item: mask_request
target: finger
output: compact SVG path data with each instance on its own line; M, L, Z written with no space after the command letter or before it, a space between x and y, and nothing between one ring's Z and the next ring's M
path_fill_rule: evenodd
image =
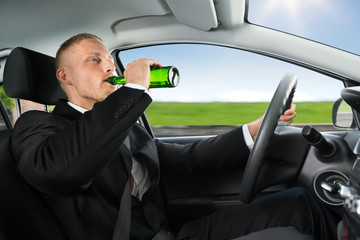
M163 65L159 62L155 60L151 59L151 61L149 61L150 68L153 69L161 68Z
M285 114L283 115L293 115L291 114L295 113L296 105L295 104L291 104L291 107L283 113Z
M290 111L292 112L289 112L283 115L279 118L279 122L291 123L294 119L296 116L296 112Z
M290 116L283 116L279 118L279 122L285 123L289 123L293 122L293 121L296 116L296 114L294 114Z

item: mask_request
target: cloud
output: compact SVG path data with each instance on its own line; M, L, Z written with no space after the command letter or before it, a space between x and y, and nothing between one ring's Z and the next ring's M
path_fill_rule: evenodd
M294 97L293 101L296 102L300 102L315 101L319 101L319 99L314 97L313 95L310 95L306 93L300 91L296 91Z
M237 91L233 91L222 94L220 94L216 97L214 98L218 101L229 102L265 102L270 101L273 95L273 92L263 92L259 91L243 90L239 90Z

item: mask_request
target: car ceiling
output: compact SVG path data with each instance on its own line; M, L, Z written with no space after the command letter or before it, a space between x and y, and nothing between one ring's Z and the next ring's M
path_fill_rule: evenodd
M131 45L172 42L197 42L223 45L257 52L303 65L311 65L323 72L330 72L346 79L350 79L360 82L360 57L343 51L290 35L246 23L246 0L106 0L102 1L94 0L60 0L56 1L40 0L25 1L21 0L6 0L1 2L0 15L0 58L8 53L10 49L20 46L54 56L60 44L69 37L81 32L89 32L100 36L106 45L110 49Z
M155 0L108 0L104 1L92 0L60 0L56 1L38 0L26 1L18 0L1 1L0 16L0 26L1 32L0 49L21 46L30 48L44 52L53 55L61 43L69 37L80 32L90 32L102 36L108 45L112 46L116 45L112 29L112 25L121 20L146 15L162 15L166 13L166 8L161 1Z
M134 29L139 29L143 30L152 27L153 23L149 19L154 19L154 24L160 24L164 26L180 22L189 26L206 31L218 25L218 21L212 0L197 0L195 5L192 0L108 0L104 1L90 0L65 0L57 1L35 0L30 1L16 0L6 1L1 3L0 16L0 27L2 35L0 42L0 49L9 48L20 46L31 48L37 50L53 55L62 42L69 37L80 32L90 32L98 35L102 37L108 47L112 48L118 46L124 42L120 34L116 34L117 29L124 31ZM236 5L232 4L231 6L243 5L244 1L240 0ZM149 32L142 34L150 37ZM240 15L241 22L245 16ZM135 27L132 23L136 20ZM137 37L136 33L131 33ZM147 40L142 37L142 41ZM124 22L127 22L123 28Z

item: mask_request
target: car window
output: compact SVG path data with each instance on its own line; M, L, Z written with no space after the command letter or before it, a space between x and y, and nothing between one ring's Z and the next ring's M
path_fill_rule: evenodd
M248 16L248 21L255 24L275 29L293 34L317 41L358 54L360 54L360 33L359 29L360 17L359 13L360 9L360 1L356 0L289 0L252 0L247 2L249 2Z
M5 92L3 86L0 86L0 96L1 102L4 108L8 119L9 119L12 126L14 125L16 121L19 117L18 111L15 103L15 99L8 97ZM20 99L19 101L21 112L22 113L24 113L28 111L33 110L45 111L45 106L42 104L26 100ZM0 123L0 130L5 129L6 129L5 118L4 114L1 114ZM53 108L53 106L49 106L50 112Z
M3 86L0 86L0 99L1 103L4 108L5 112L1 112L0 117L0 130L8 129L7 128L6 123L6 119L4 118L8 118L12 124L12 120L13 122L12 114L14 110L15 104L14 100L6 96Z
M341 81L295 65L268 57L236 49L218 46L195 44L172 44L139 48L121 51L118 55L124 66L134 60L140 58L152 58L158 60L164 65L176 66L180 73L180 83L176 88L160 89L151 89L151 95L154 101L146 111L147 116L152 126L186 126L190 127L199 126L216 126L245 124L254 120L264 114L275 90L282 77L287 73L294 73L299 78L294 100L297 106L297 116L294 123L299 125L308 124L321 127L325 124L330 130L332 126L332 107L335 100L340 97L340 91L344 86Z

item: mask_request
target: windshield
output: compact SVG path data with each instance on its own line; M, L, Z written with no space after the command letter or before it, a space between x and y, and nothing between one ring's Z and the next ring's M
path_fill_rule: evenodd
M360 33L359 29L360 19L360 0L267 0L249 0L248 21L255 24L279 30L310 39L348 51L360 55Z
M176 88L160 89L151 89L151 95L154 101L146 112L148 118L152 126L187 125L234 125L248 123L264 114L281 78L288 72L294 73L299 79L294 100L297 105L297 112L296 123L313 125L319 123L332 126L331 112L333 103L340 95L340 91L343 87L343 82L299 66L261 55L232 48L217 46L197 44L169 44L165 45L151 46L120 51L118 58L124 66L134 60L141 58L151 58L157 60L166 66L176 66L180 72L180 83Z

